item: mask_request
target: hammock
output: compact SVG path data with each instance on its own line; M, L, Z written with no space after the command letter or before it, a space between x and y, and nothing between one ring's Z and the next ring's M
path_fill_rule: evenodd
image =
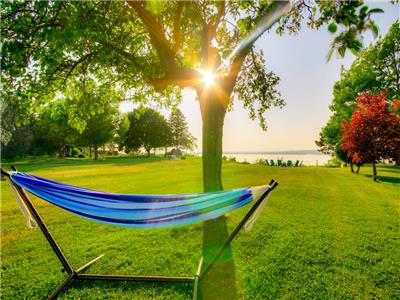
M34 227L38 225L63 266L63 271L67 272L68 277L49 295L48 299L54 299L72 282L78 280L85 281L90 280L160 282L178 282L194 284L193 299L197 299L197 295L200 279L204 278L242 228L250 229L258 218L266 204L271 191L278 185L273 179L268 185L256 187L205 193L173 195L132 195L108 193L86 189L61 183L33 175L20 172L9 173L1 168L1 173L9 182L29 227ZM200 258L197 273L191 277L157 276L88 274L82 273L103 256L103 254L76 269L73 268L49 230L26 191L31 193L44 200L72 213L98 222L134 228L152 228L185 225L216 218L254 201L254 203L244 217L203 268L203 258Z
M99 222L135 228L150 228L185 225L216 218L249 203L266 191L267 185L253 188L246 188L207 193L172 195L139 195L106 193L82 188L57 182L37 176L15 171L10 177L13 182L36 196L63 209L80 216ZM23 201L20 201L20 206L23 207Z

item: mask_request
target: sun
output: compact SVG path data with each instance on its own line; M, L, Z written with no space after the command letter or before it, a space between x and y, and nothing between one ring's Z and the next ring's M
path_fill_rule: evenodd
M208 87L213 85L214 83L215 75L212 71L208 70L203 70L201 71L200 71L203 77L203 81L206 86Z

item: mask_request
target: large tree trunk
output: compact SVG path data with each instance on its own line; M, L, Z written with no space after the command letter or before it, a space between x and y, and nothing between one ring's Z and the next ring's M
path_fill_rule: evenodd
M57 156L61 159L63 159L65 155L65 146L66 145L62 144L60 145L59 146L59 156Z
M199 92L199 96L202 113L202 140L203 184L204 191L217 191L223 189L221 179L222 151L222 146L223 126L225 114L225 110L218 98L214 93ZM201 286L201 299L236 299L235 273L232 255L232 250L230 246L216 264L202 281ZM225 216L216 219L208 221L204 223L203 238L203 248L204 268L208 264L216 252L228 235Z
M376 163L375 159L372 163L373 171L373 179L376 183L377 179L377 172Z
M93 146L94 150L94 160L98 160L98 146L94 145L96 146Z
M356 164L357 169L355 171L354 169L354 165L352 162L350 166L351 166L351 172L354 173L359 173L360 167L361 165L360 164Z

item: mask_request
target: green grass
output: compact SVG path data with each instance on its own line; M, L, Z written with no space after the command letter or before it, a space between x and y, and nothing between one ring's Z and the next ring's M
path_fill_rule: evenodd
M233 243L237 282L240 299L312 298L316 299L339 298L376 298L389 299L400 298L400 183L400 168L380 166L378 172L381 182L375 184L370 177L370 167L361 168L360 174L351 174L347 168L324 168L320 167L284 168L224 162L223 169L224 188L231 188L264 184L274 177L279 183L261 217L250 232L242 232ZM77 267L102 253L107 254L91 268L91 272L102 273L156 275L194 275L201 254L202 224L170 229L154 230L132 230L92 222L72 215L32 196L39 210L73 266ZM71 184L110 192L151 194L197 192L201 191L201 160L197 158L175 161L169 161L158 158L115 158L97 162L86 160L29 160L17 163L20 170ZM1 185L1 251L1 291L3 299L43 299L65 278L60 265L39 229L29 230L5 181ZM188 285L160 285L129 283L75 283L61 295L60 299L190 299L192 287ZM248 208L242 208L228 215L228 225L231 229L241 219Z

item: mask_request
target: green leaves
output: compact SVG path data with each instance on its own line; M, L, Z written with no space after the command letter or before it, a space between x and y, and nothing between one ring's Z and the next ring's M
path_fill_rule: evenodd
M394 100L400 98L400 90L399 71L397 67L398 59L392 53L400 53L400 23L396 22L392 26L387 34L382 40L378 40L375 45L362 50L362 44L361 40L357 39L352 40L348 47L354 54L359 56L354 62L349 70L342 70L341 75L341 79L335 83L334 90L334 96L330 108L333 114L323 129L320 134L320 139L317 144L321 150L331 150L335 151L336 155L342 159L346 160L346 155L343 156L340 146L342 136L340 129L343 120L348 120L351 116L354 109L357 96L361 93L366 91L376 93L385 90L389 92L390 99ZM338 48L344 55L346 47L344 45ZM335 49L331 48L328 55L332 55Z
M141 147L145 148L149 156L151 148L167 147L171 134L168 124L164 117L157 111L151 108L141 107L136 110L128 114L130 125L125 138L125 144L126 152L137 151Z
M278 89L278 86L280 79L276 74L271 71L268 72L265 68L265 60L261 52L251 52L246 58L244 65L246 66L239 75L235 88L235 92L238 98L249 112L249 117L252 119L258 119L260 126L263 130L268 130L264 113L272 107L278 107L282 108L285 104Z
M344 46L337 47L339 48L337 49L340 56L343 57L345 56L346 48L347 50L346 46L342 45Z
M157 14L161 13L165 6L165 1L161 0L150 0L145 2L147 7L152 13Z
M380 8L372 8L374 9L370 9L368 12L368 14L375 13L384 13L384 10Z
M371 29L375 38L377 38L379 34L379 28L374 21L373 23L372 21L371 25Z
M363 45L362 41L358 39L353 39L351 43L349 47L349 48L354 55L358 56L360 54L363 47Z
M328 29L331 33L335 33L337 30L337 24L334 22L333 22L329 24Z

